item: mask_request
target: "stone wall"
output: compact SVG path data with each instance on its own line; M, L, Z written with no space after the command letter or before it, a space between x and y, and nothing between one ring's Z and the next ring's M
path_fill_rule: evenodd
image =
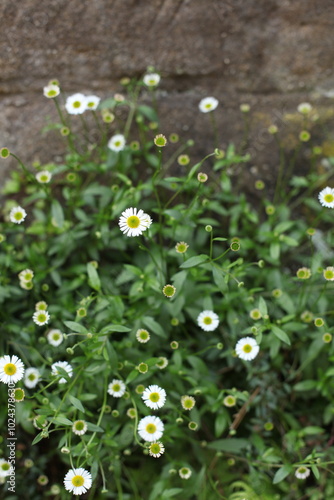
M291 132L291 123L285 115L295 113L297 103L307 101L318 107L320 118L331 132L331 113L327 112L333 101L323 94L334 88L333 62L334 58L334 4L331 0L34 0L2 0L0 6L0 128L1 146L7 146L28 164L35 160L43 162L58 161L64 152L64 142L54 131L42 136L40 131L48 119L57 119L51 102L42 95L42 88L52 78L59 79L64 91L69 94L76 92L94 93L104 98L122 90L119 81L124 76L139 77L145 73L147 66L153 66L163 75L157 99L162 118L161 133L177 132L197 141L194 155L202 156L213 148L208 116L199 113L197 105L202 96L213 95L221 101L216 113L219 128L220 144L224 149L230 141L240 142L242 134L242 116L238 108L241 103L251 104L251 141L248 147L252 154L252 164L258 166L264 175L275 168L277 158L272 137L267 132L267 125L275 122L287 138Z

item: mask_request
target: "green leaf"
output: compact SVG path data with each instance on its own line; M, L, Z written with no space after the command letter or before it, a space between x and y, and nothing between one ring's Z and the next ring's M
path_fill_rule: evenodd
M62 207L58 201L59 200L54 199L52 202L51 209L51 214L52 218L55 222L58 228L62 228L64 224L64 215Z
M131 371L127 377L125 381L125 384L128 384L134 380L139 374L138 370L136 369L135 369Z
M100 290L101 292L101 283L97 271L92 263L88 263L87 265L88 281L89 285L95 290L99 292Z
M40 434L37 434L32 442L32 445L36 444L43 439L42 432L38 433Z
M276 484L280 482L286 478L293 470L293 467L290 465L284 465L279 469L278 469L273 479L273 484Z
M277 338L283 342L284 342L289 345L291 345L290 339L286 333L281 329L275 325L271 325L271 330Z
M87 428L89 431L96 432L105 432L103 431L105 430L100 427L96 425L89 422L85 422L87 423Z
M262 317L267 315L268 313L267 306L265 300L261 297L260 296L259 303L259 309L262 316Z
M280 246L278 242L272 242L270 245L270 255L273 260L278 260L280 255Z
M68 395L69 399L74 407L78 409L80 411L84 413L85 413L85 410L80 400L75 397L71 395Z
M304 380L294 385L293 388L296 391L306 391L315 389L317 386L317 382L314 380Z
M278 233L279 234L284 232L292 227L295 223L294 221L283 221L279 223L278 223L273 230L274 233Z
M83 334L87 334L88 332L88 330L82 325L76 322L70 321L63 321L63 322L68 328L74 332Z
M177 495L183 491L183 488L172 488L170 489L164 490L163 494L161 498L161 500L168 499L166 498L171 498Z
M317 480L319 480L320 476L320 474L317 466L313 464L311 465L311 469L313 473Z
M166 338L167 336L166 332L164 330L160 325L160 324L155 321L152 317L144 317L142 320L145 326L153 333L162 338Z
M58 417L53 418L53 422L62 425L73 425L73 422L65 417L61 416L56 416Z
M142 115L152 122L158 122L158 117L154 109L146 105L140 105L137 107L137 111Z
M217 414L215 421L215 437L217 438L221 436L221 435L227 427L228 425L228 417L225 411L221 412L223 413Z
M228 286L225 277L226 279L226 274L223 273L223 272L216 264L212 263L212 269L213 279L215 283L221 292L224 292L228 290Z
M180 265L180 269L181 268L185 269L195 267L209 260L209 258L207 255L203 254L197 256L195 256L188 259Z
M129 332L131 329L123 325L111 324L110 324L106 326L99 332L98 336L99 335L105 335L109 333L115 332L126 333L124 332Z
M214 449L219 451L223 451L227 452L236 453L240 452L244 447L245 449L248 445L249 447L249 443L246 439L238 438L231 438L227 439L223 439L211 442L212 443L208 444L208 448Z

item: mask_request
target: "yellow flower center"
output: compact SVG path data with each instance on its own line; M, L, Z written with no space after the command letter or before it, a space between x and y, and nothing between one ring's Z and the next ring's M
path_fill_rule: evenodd
M158 402L160 399L160 397L159 393L155 392L150 394L149 399L153 402Z
M71 481L72 481L73 486L78 487L82 486L84 483L84 478L82 476L78 475L77 475L73 477Z
M120 390L120 385L118 384L114 384L113 387L113 391L115 392L119 392Z
M48 92L48 96L51 97L56 96L56 94L57 94L55 90L49 90Z
M22 219L22 213L20 212L16 212L14 216L14 218L18 221Z
M146 432L150 433L148 434L153 434L155 433L157 429L155 424L151 423L146 426Z
M81 422L76 422L75 426L76 430L80 431L84 429L84 423L80 421Z
M249 344L245 344L243 347L243 351L246 353L250 353L252 350L252 346Z
M81 102L80 101L77 101L73 102L73 107L76 108L80 108L81 104Z
M153 443L150 448L152 453L156 454L160 453L161 449L160 445L157 443Z
M333 194L329 193L324 196L324 200L329 203L333 202L334 201L334 197Z
M127 225L131 228L138 228L140 224L140 218L134 215L129 217L128 217L127 221Z
M209 325L212 323L212 318L210 317L205 317L203 320L204 324Z
M10 376L14 375L17 371L17 367L13 363L9 363L4 366L4 370L5 374Z

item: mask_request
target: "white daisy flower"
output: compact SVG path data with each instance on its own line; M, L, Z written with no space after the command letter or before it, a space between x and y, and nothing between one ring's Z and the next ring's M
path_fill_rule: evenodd
M153 442L149 447L149 452L150 456L155 457L153 458L158 458L164 453L165 449L164 445L159 441L157 442Z
M40 379L40 373L38 369L33 367L30 367L26 369L24 377L24 385L29 388L34 388L38 383Z
M146 416L139 421L138 428L138 432L141 438L149 442L157 441L162 437L164 429L164 425L160 418L155 416Z
M145 343L149 341L150 340L150 336L149 332L145 329L138 329L136 333L136 339L141 343Z
M74 469L70 469L65 476L64 483L65 489L73 493L73 495L81 495L85 493L91 487L92 483L92 478L91 473L83 468L78 468Z
M52 177L52 175L49 171L45 170L38 172L35 177L36 177L36 180L40 183L49 183Z
M159 83L161 78L159 74L155 73L150 73L152 74L146 74L143 78L143 82L146 86L151 87L157 86Z
M54 98L59 95L60 91L60 89L58 85L53 84L49 84L43 88L43 93L45 97L50 98Z
M52 329L48 332L47 337L48 343L55 347L59 345L63 342L63 333L58 329Z
M114 379L113 379L111 383L108 386L108 393L113 396L117 398L122 397L124 394L126 390L126 387L123 381L122 380Z
M12 474L13 473L13 469L11 464L4 459L2 458L0 458L0 478L3 478Z
M35 311L32 318L36 325L37 324L38 326L42 326L48 323L50 316L48 312L46 311L42 311L38 310L40 311Z
M86 97L86 101L87 109L94 110L96 110L98 106L101 99L98 96L92 95Z
M77 435L83 435L86 433L87 429L87 425L85 421L83 420L78 420L74 422L72 428L73 433Z
M217 314L212 311L208 310L203 310L205 311L201 312L197 318L197 322L200 327L204 330L207 331L212 331L216 329L218 327L219 323L219 318Z
M34 272L30 269L24 269L26 270L21 271L18 276L19 276L19 279L24 282L29 282L33 279L34 275Z
M108 143L108 148L112 150L117 152L123 150L125 146L126 142L125 136L121 134L117 134L113 136L112 136Z
M16 206L11 209L9 216L11 222L19 224L25 220L27 214L25 210L21 207L20 206Z
M235 348L236 354L238 357L244 360L253 360L257 355L259 351L259 346L256 341L256 340L250 337L247 337L240 339L237 343Z
M66 111L70 114L74 115L81 114L87 109L87 98L81 93L76 93L71 96L67 97L65 105Z
M334 189L329 187L326 187L319 193L318 198L322 206L329 208L334 208Z
M24 372L24 366L22 361L15 355L10 356L6 355L0 358L0 381L6 384L15 383L23 378Z
M312 109L312 105L310 103L304 102L302 103L300 103L297 107L298 112L302 114L306 115L310 113Z
M138 236L142 234L142 232L149 228L152 222L151 217L140 209L137 213L137 208L133 208L131 207L122 212L121 216L119 220L119 225L122 232L128 236Z
M180 468L178 472L179 472L179 476L183 479L189 479L191 477L192 473L191 469L190 469L187 467L184 467Z
M58 371L58 367L66 371L69 377L72 377L73 371L72 367L68 362L64 361L60 361L53 363L51 367L52 375L57 376L61 375ZM67 382L67 380L63 377L59 379L59 384L63 384Z
M161 388L157 385L149 385L144 391L142 395L142 398L146 406L147 406L152 409L158 409L162 407L165 403L166 399L166 394L165 390Z
M299 479L306 479L310 474L310 470L309 468L304 466L301 466L297 468L295 472L295 477L297 477Z
M212 97L206 97L201 100L199 104L199 108L201 112L206 113L210 112L216 109L219 103L219 102L216 98Z

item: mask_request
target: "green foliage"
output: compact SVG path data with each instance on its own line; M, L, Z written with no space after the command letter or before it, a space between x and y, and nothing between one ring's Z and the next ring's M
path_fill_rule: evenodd
M51 172L51 182L40 183L15 155L22 170L13 172L4 189L0 266L1 355L17 355L27 368L37 367L41 378L34 388L21 378L16 385L25 389L25 400L16 404L16 434L17 440L16 493L7 498L44 498L53 494L62 499L72 498L62 485L68 469L82 467L91 472L93 483L85 498L217 500L329 499L334 495L332 431L333 409L333 283L323 275L333 262L332 212L317 201L318 193L333 174L333 159L329 159L330 169L324 176L316 171L319 151L310 156L310 169L303 177L291 176L296 155L287 163L283 146L277 138L282 160L273 195L266 189L255 205L237 186L241 168L247 168L250 157L244 147L228 146L226 153L216 149L201 160L182 165L176 161L181 154L191 154L192 141L171 142L160 148L153 142L160 129L153 88L153 106L140 102L141 82L130 82L124 99L116 96L101 103L96 111L87 111L82 117L83 131L62 109L61 96L54 99L61 119L51 130L68 129L68 154L62 164L34 165L35 170ZM149 415L157 415L165 426L160 440L167 451L160 457L149 456L149 445L138 432L138 421ZM154 410L145 405L141 391L154 383L166 391L166 404ZM0 422L5 430L8 414L6 385L0 384ZM42 300L51 318L40 325L32 318ZM12 208L19 205L27 211L27 218L17 225L9 215ZM131 235L134 216L142 220L138 236L124 235L119 224L120 217ZM110 149L110 137L121 131L126 143L120 150ZM84 420L88 429L80 436L71 429L77 420ZM191 410L180 403L183 395L195 399ZM111 385L126 384L120 398L114 395ZM311 473L303 480L295 476L302 465ZM6 459L6 431L2 432L2 455ZM301 267L310 270L306 279L296 277ZM33 270L33 280L24 281L22 271ZM37 480L44 473L50 479L44 487ZM150 336L143 341L138 334L143 328ZM314 325L315 317L324 319L323 327ZM198 175L202 170L209 176L206 182ZM192 477L182 477L183 467ZM124 212L132 206L137 212ZM89 133L96 126L97 136ZM66 362L55 369L56 362ZM7 483L2 488L9 495ZM191 431L190 422L198 425Z

